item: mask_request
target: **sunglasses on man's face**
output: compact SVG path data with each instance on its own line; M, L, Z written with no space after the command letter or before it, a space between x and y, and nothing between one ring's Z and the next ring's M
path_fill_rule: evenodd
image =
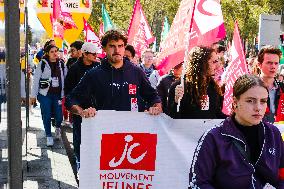
M90 54L94 56L98 55L96 54L98 53L94 53L86 52L86 54Z

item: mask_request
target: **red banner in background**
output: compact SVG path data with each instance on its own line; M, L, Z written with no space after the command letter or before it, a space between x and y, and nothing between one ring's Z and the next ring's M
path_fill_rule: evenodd
M195 46L200 45L206 46L210 46L214 43L226 37L226 33L224 23L221 7L220 2L220 0L196 0L196 6L194 10L194 15L192 28L191 32L190 37L189 49L191 49Z
M155 38L152 34L151 30L145 16L141 5L139 0L136 0L134 7L130 24L128 31L128 43L133 46L138 56L141 57L141 53L146 49L148 48L150 44L154 42Z
M224 97L223 106L222 112L225 114L230 115L232 108L233 97L232 99L233 92L233 86L238 77L239 77L249 72L248 71L248 70L244 53L240 36L237 22L235 23L234 34L232 44L230 49L231 61L227 69L226 74L226 85Z
M158 61L159 63L157 67L161 74L165 74L171 69L178 64L184 61L184 57L186 48L189 50L198 45L209 46L214 43L224 38L226 34L224 24L220 2L219 0L183 0L181 3L177 13L171 26L170 32L165 40L161 45L161 51L158 56ZM190 39L186 39L186 34L191 31L189 38ZM185 47L188 42L189 46Z
M170 30L166 38L161 44L160 48L160 52L158 55L158 59L159 65L158 63L157 67L160 71L160 74L165 74L172 68L176 65L183 61L186 47L185 46L185 39L186 33L190 32L190 28L192 15L194 6L194 0L183 0L180 4L179 8L171 26Z

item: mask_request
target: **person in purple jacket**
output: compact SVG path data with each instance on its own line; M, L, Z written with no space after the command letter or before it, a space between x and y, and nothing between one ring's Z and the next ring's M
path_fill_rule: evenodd
M213 128L208 131L200 138L197 146L194 155L191 165L189 176L189 188L212 189L250 189L275 188L279 189L284 188L284 147L282 137L277 127L267 122L263 121L263 119L267 105L268 95L268 91L261 79L253 75L244 75L237 79L233 87L233 114L218 126Z

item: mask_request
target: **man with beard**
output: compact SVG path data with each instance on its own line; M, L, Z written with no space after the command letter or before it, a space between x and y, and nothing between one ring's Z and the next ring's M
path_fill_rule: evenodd
M123 58L127 42L127 38L120 32L116 30L109 30L102 38L102 46L107 55L101 62L101 66L95 68L86 73L80 82L72 92L67 97L66 105L71 111L73 113L85 118L96 116L96 110L136 111L145 111L144 106L140 105L145 101L151 106L147 111L152 115L159 115L162 111L161 101L155 89L152 88L144 72L140 68Z

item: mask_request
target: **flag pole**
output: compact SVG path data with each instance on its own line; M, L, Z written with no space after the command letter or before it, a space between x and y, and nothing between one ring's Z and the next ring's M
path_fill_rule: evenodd
M24 26L25 30L25 71L26 69L25 76L25 82L26 100L26 121L26 134L25 132L26 138L26 166L27 172L29 172L29 168L28 161L27 156L28 158L28 138L29 120L29 115L30 107L29 96L30 92L29 88L30 82L29 68L29 55L28 42L29 44L28 37L28 10L27 6L28 0L25 0L25 22L24 20L25 28Z
M194 0L194 4L192 12L192 15L190 23L190 28L188 33L187 31L185 43L186 47L184 58L183 68L182 71L181 78L181 82L180 87L181 85L184 91L184 79L185 75L186 67L188 61L189 51L190 39L190 35L192 31L192 28L194 15L196 4L196 0ZM180 110L180 105L182 98L182 97L178 99L177 110L178 113Z

